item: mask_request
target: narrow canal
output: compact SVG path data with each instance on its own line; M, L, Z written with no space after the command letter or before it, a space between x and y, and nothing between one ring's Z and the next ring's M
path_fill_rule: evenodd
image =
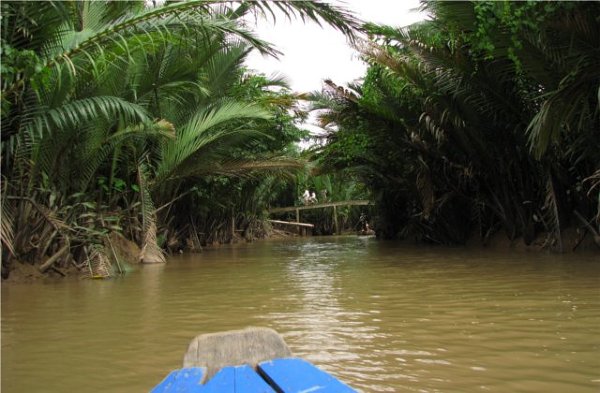
M188 342L197 334L254 326L268 326L281 332L294 353L315 363L363 392L598 392L600 388L600 262L597 255L550 255L543 253L502 252L439 248L413 248L366 238L340 237L261 242L171 258L167 266L142 266L124 278L107 281L79 281L2 285L1 392L146 392L172 369L180 367Z

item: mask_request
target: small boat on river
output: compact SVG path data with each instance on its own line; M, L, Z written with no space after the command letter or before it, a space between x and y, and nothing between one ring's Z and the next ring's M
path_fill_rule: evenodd
M249 328L241 330L201 335L192 340L185 355L182 369L172 371L157 385L152 389L151 393L276 393L307 393L311 392L334 393L351 393L356 391L333 376L322 370L304 359L293 357L282 337L272 329L262 328Z

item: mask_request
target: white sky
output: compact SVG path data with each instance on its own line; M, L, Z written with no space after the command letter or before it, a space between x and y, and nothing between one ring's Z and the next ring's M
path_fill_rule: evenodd
M287 21L283 16L277 20L275 25L270 21L259 21L255 30L261 38L275 45L276 49L284 53L277 59L264 57L255 51L250 54L246 62L247 66L265 74L282 73L291 83L292 89L297 92L308 92L322 89L322 80L330 78L337 84L343 85L363 76L366 70L366 65L358 59L357 54L347 43L343 34L327 26L321 27L314 23L304 23L300 20ZM360 20L402 27L424 19L425 15L413 10L419 7L419 0L346 0L334 2L351 10Z

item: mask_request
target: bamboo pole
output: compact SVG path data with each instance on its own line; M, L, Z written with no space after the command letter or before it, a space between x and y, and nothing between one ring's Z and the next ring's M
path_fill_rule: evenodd
M338 222L337 211L336 205L333 206L333 211L334 227L335 233L339 235L340 233Z
M114 257L119 270L119 274L123 275L123 271L120 264L119 260L117 256L114 248L109 236L107 235L106 234L106 238L110 246L112 253Z
M306 210L324 208L336 206L360 206L373 205L374 203L370 201L366 200L348 200L350 201L331 202L305 205L301 206L281 207L268 209L270 214L274 213L278 213L291 212L298 210Z
M292 222L277 220L267 220L267 221L272 223L279 224L294 226L301 227L309 228L313 228L314 226L314 224L306 223Z

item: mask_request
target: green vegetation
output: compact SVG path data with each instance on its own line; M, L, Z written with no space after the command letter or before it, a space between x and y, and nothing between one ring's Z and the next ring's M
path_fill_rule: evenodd
M547 246L563 250L562 231L575 225L597 237L600 224L600 4L593 2L424 2L431 20L402 29L368 24L361 27L353 16L341 8L315 1L237 2L195 0L160 4L140 1L2 2L1 187L3 274L16 260L64 275L68 266L87 271L93 276L110 274L117 262L111 239L117 233L139 245L143 262L164 262L164 252L199 249L203 243L231 241L236 227L249 236L263 231L263 211L271 205L293 205L307 187L330 200L375 199L378 206L377 232L384 237L401 237L442 244L459 244L476 234L485 242L495 233L503 230L510 239L522 238L528 244L544 232ZM306 135L298 126L307 116L283 78L265 76L244 68L243 61L251 50L277 56L277 51L246 28L244 19L261 15L274 18L277 14L329 24L350 37L370 65L362 83L343 87L327 80L324 90L310 98L328 135L323 143L302 156L295 144ZM332 233L331 213L314 213L321 233ZM360 211L339 211L343 225L353 226ZM366 31L369 39L357 40L358 31Z
M164 262L163 249L199 248L201 243L228 239L231 219L244 229L255 225L256 217L276 193L285 178L304 168L292 146L304 135L295 124L302 114L293 115L298 100L282 79L253 74L241 64L251 49L276 56L276 51L246 28L242 18L254 15L274 16L274 9L289 17L298 17L332 25L351 37L358 25L351 15L333 6L317 2L300 1L268 3L195 0L184 2L168 1L158 7L144 1L2 2L2 217L3 271L5 275L15 260L38 265L40 270L64 274L64 268L75 266L93 276L110 274L114 252L108 235L115 231L136 242L142 249L140 259L145 262Z
M440 244L462 244L475 234L485 242L496 232L504 231L511 240L521 238L529 245L540 233L546 234L545 245L563 250L562 231L569 226L577 226L594 234L599 245L600 208L600 5L595 2L458 2L426 1L422 7L431 14L431 20L402 29L367 24L370 39L359 44L359 49L370 66L362 84L342 87L329 81L323 92L314 96L314 110L318 109L322 125L329 128L328 141L316 154L325 171L347 170L364 182L376 198L380 211L378 233L389 238L399 236Z

